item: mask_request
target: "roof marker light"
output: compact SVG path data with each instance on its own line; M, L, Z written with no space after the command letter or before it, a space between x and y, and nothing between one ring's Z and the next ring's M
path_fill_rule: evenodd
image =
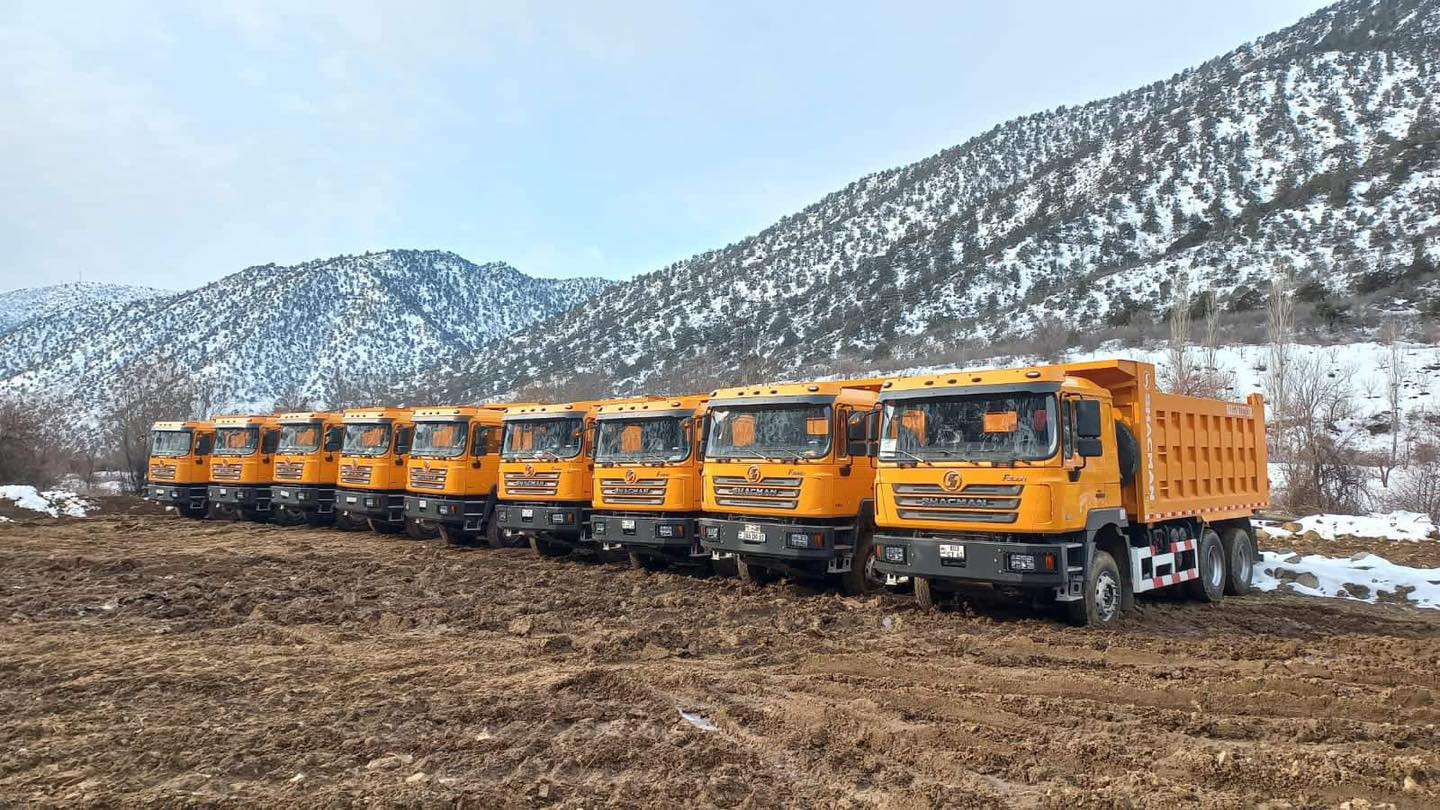
M1025 376L1032 379L1039 378L1041 375L1040 371L1032 370L1027 372Z

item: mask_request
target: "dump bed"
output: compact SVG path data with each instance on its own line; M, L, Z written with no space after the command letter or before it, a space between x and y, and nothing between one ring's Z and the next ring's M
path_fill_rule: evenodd
M1117 417L1130 426L1138 443L1139 472L1123 493L1123 503L1132 521L1144 523L1197 515L1211 521L1246 516L1269 505L1270 491L1267 466L1263 397L1254 393L1243 403L1168 394L1158 390L1154 365L1132 361L1104 361L1066 365L1066 373L1093 381L1111 392Z

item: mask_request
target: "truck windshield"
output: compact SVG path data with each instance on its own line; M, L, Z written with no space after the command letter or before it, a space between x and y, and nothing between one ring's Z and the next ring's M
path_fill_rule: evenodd
M881 461L902 461L908 459L1005 462L1042 460L1053 457L1057 451L1055 395L1017 392L979 394L927 399L893 401L885 403L880 457Z
M682 417L661 417L630 420L602 420L597 431L595 458L596 462L626 462L649 461L680 462L690 457L689 432Z
M342 455L357 456L381 456L388 452L390 443L391 427L389 423L346 424L342 448Z
M169 430L165 431L152 431L151 456L175 457L187 455L191 447L192 435L191 431L179 430Z
M221 427L216 429L216 445L215 454L225 456L240 456L251 455L256 451L259 441L259 430L257 426L248 426L244 427Z
M281 454L304 454L316 452L320 447L322 432L322 426L318 423L283 425L280 431L277 452Z
M831 442L831 407L826 405L801 404L797 405L747 406L710 409L710 430L705 457L715 459L740 458L821 458L829 453Z
M469 433L469 422L464 420L441 422L420 422L416 424L412 452L414 456L437 458L452 458L464 454Z
M578 456L582 448L583 418L563 418L514 421L505 423L502 456L508 459L566 459Z

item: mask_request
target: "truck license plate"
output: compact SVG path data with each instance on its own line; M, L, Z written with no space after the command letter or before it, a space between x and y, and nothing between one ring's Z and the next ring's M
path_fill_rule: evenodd
M534 508L522 508L520 513L522 520L530 520L534 518Z
M965 559L965 547L962 545L940 544L938 550L940 558L958 559L961 560Z
M621 527L622 531L628 531L632 532L635 530L636 526L635 520L631 519L621 519Z
M358 500L357 496L346 496L346 502L350 504L355 504Z
M765 540L765 532L761 526L757 524L744 524L738 533L740 541L748 543L763 543Z
M227 494L227 489L225 488L220 488L219 491L219 495L223 495Z
M418 499L418 507L421 509L425 509L427 506L427 500L423 499Z
M290 492L287 490L281 490L279 495L283 498L287 498L290 497Z

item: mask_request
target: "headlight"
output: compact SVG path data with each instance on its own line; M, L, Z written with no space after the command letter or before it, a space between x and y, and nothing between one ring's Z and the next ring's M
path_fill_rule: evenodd
M1054 571L1056 567L1056 555L1052 553L1009 553L1007 557L1007 566L1011 571L1020 572L1038 571L1042 570L1049 571Z
M605 535L607 528L606 521L602 520L595 520L592 524L593 535Z
M657 532L658 536L666 538L672 538L678 536L675 526L664 524L659 524L657 527Z
M496 510L495 517L498 521L504 522L508 522L508 510L500 509L501 510Z
M571 519L570 513L563 512L559 513L551 513L550 520L552 524L561 525L569 523Z
M710 539L719 539L719 527L713 526L706 526L704 529L705 538Z
M365 506L370 507L374 507L376 504L376 499L372 497L365 497L364 502Z
M815 548L824 548L824 535L821 533L789 532L786 536L786 546L793 548L808 549Z
M903 546L885 546L883 549L883 559L888 562L902 564L906 564L906 548Z

